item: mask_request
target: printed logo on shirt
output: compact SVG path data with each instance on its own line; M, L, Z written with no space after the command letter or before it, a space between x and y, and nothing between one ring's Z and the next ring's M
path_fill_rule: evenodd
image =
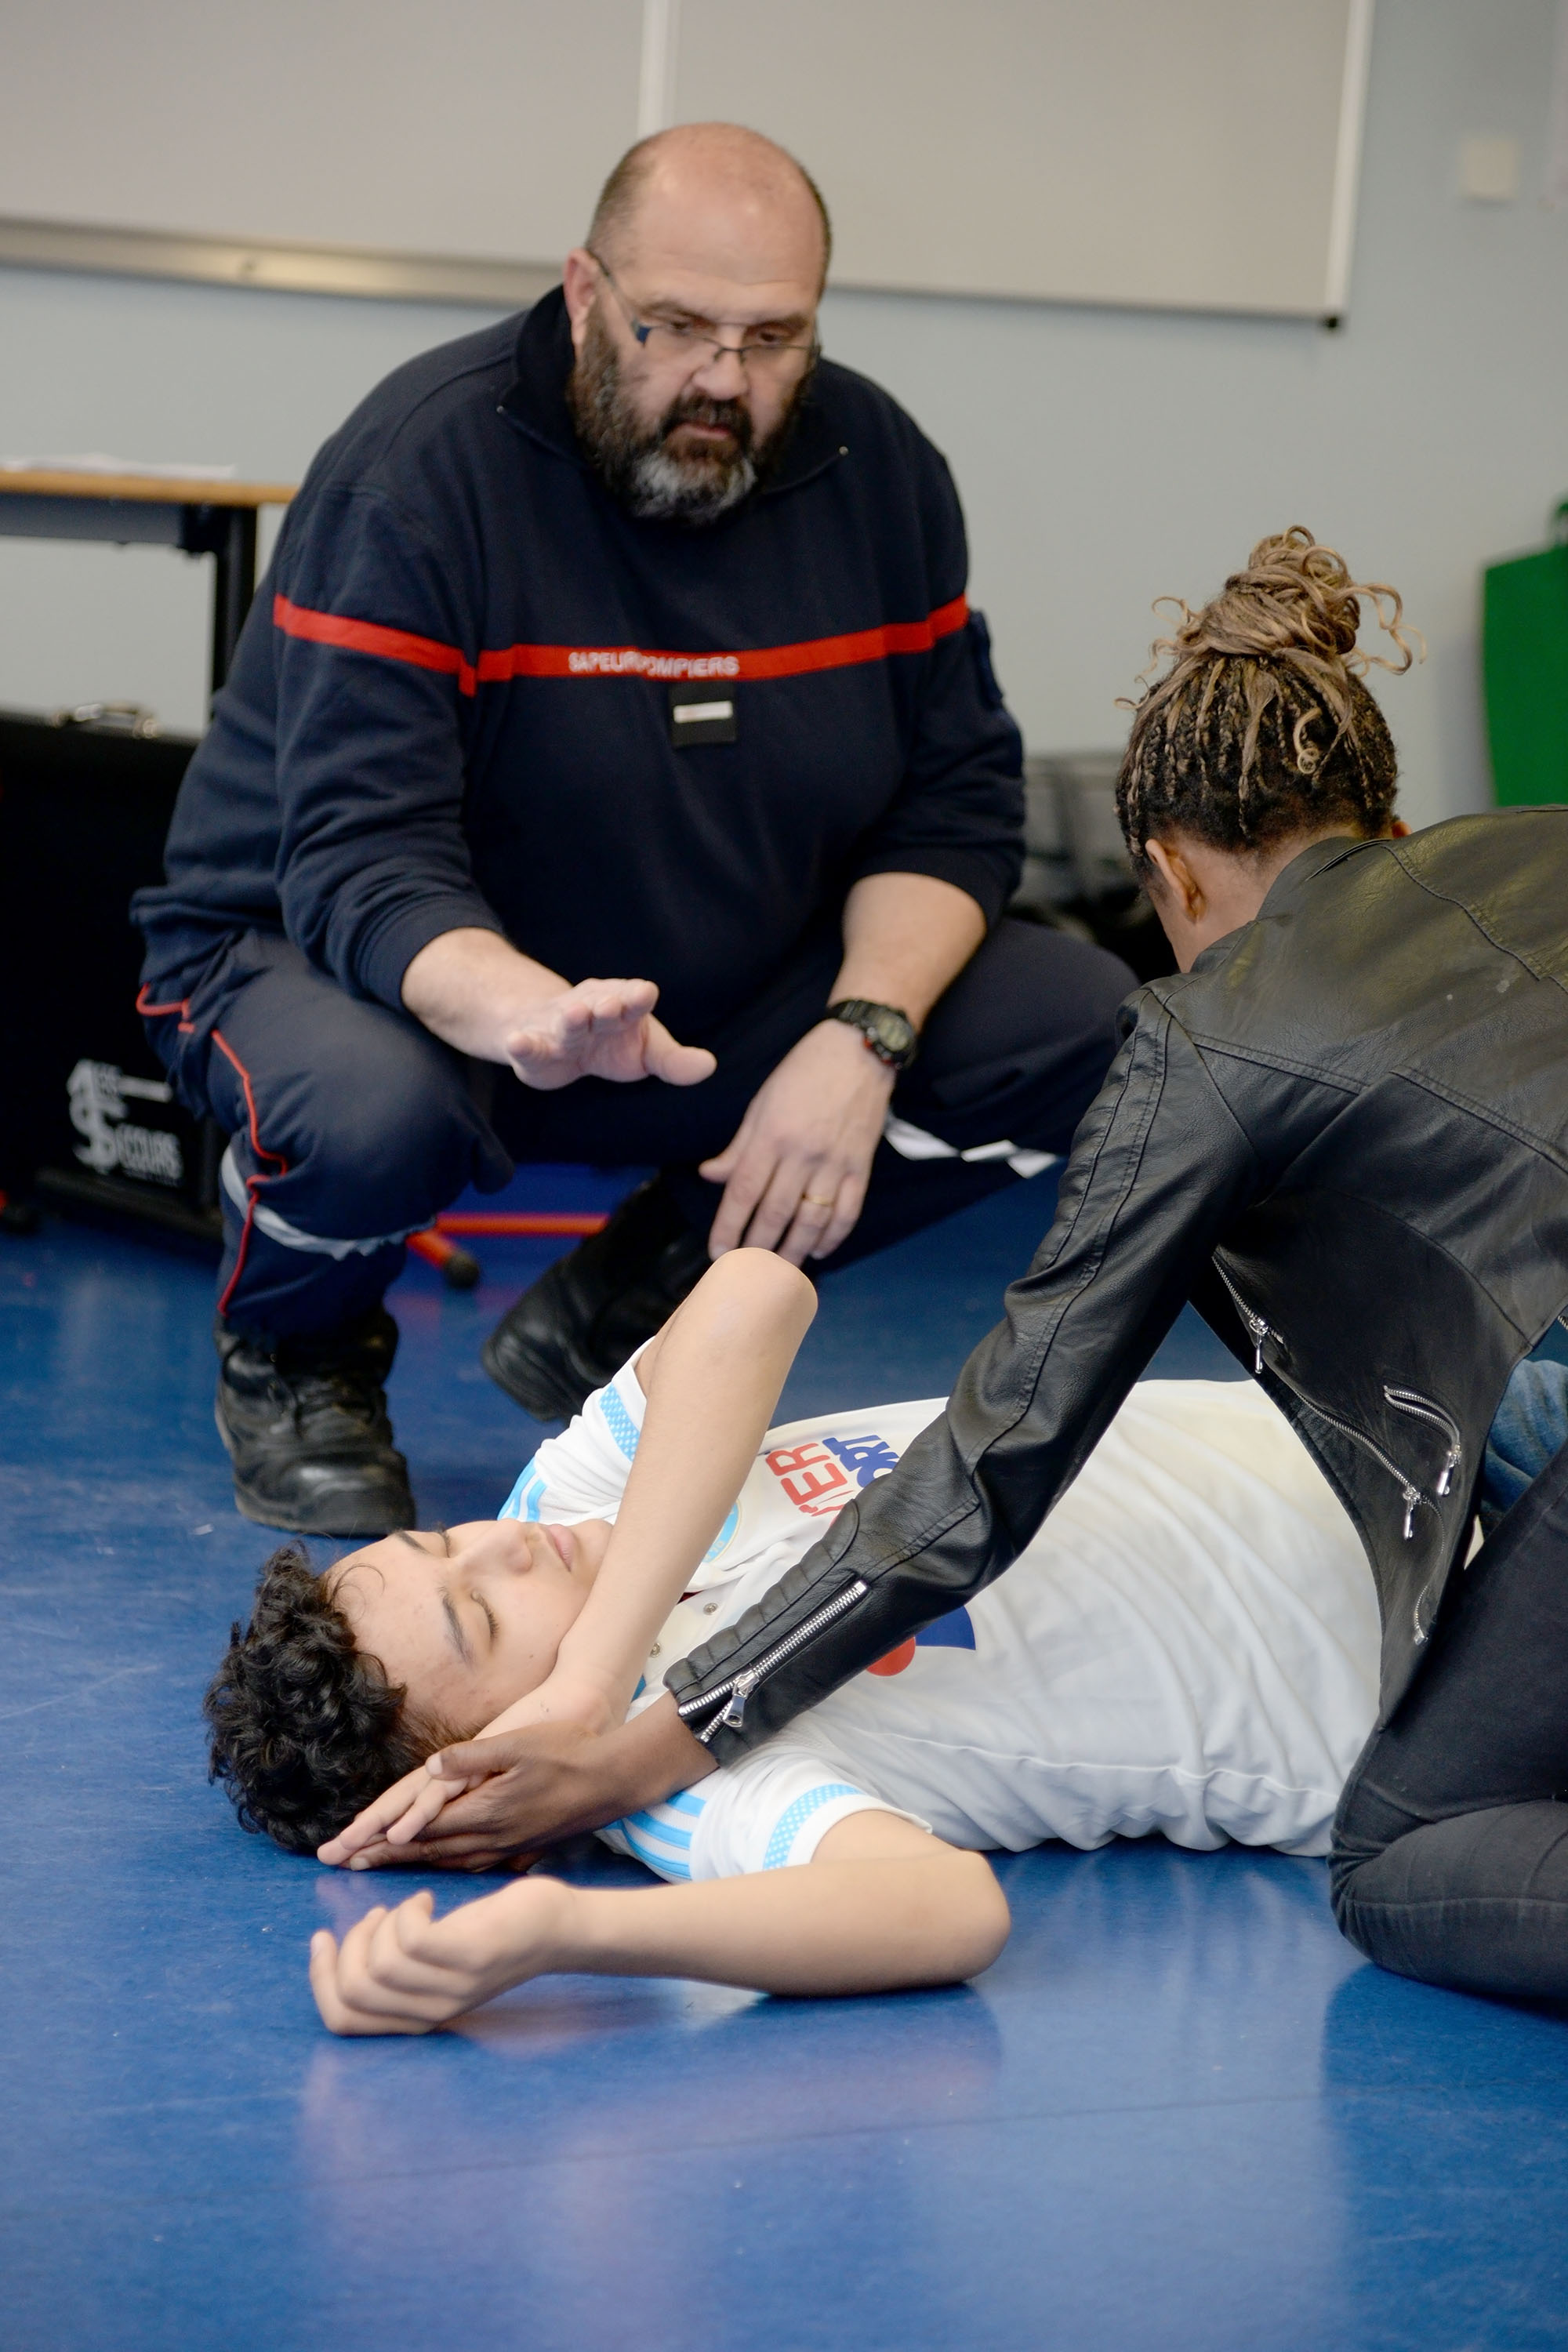
M856 1493L897 1466L899 1454L889 1442L874 1433L846 1438L826 1438L769 1452L763 1457L791 1503L809 1516L834 1517Z
M973 1650L976 1647L973 1622L966 1608L961 1606L928 1625L864 1670L874 1676L892 1676L902 1673L911 1664L917 1647L942 1647Z

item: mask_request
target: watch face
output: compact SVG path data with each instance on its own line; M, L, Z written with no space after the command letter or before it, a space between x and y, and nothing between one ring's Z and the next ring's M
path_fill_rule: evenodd
M844 1000L830 1009L833 1015L859 1030L870 1047L882 1058L902 1068L913 1058L918 1041L918 1032L905 1015L893 1008L861 1000Z
M877 1007L868 1020L867 1025L888 1054L902 1058L914 1045L916 1033L908 1020L891 1009Z

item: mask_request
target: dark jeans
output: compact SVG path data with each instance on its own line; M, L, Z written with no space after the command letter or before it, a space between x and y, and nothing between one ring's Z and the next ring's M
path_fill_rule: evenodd
M1516 1370L1489 1440L1480 1503L1486 1540L1468 1567L1452 1574L1422 1669L1387 1728L1373 1736L1352 1772L1337 1813L1331 1875L1334 1909L1344 1934L1369 1958L1394 1972L1475 1992L1521 1996L1568 1997L1568 1367L1529 1361Z
M825 929L804 945L768 992L731 1019L689 1039L717 1053L716 1075L692 1088L586 1079L550 1094L522 1087L507 1070L467 1062L407 1016L349 996L279 935L251 932L233 941L149 1029L187 1103L211 1111L233 1139L224 1167L226 1244L219 1306L232 1326L264 1339L328 1328L374 1306L404 1264L403 1237L425 1226L469 1184L492 1192L510 1181L515 1160L659 1166L689 1223L705 1232L721 1195L696 1174L696 1164L728 1144L756 1087L824 1012L842 951L837 933ZM931 1013L917 1061L894 1089L893 1112L960 1153L1005 1140L1021 1150L1062 1153L1113 1055L1115 1010L1135 982L1120 959L1077 939L1008 919L999 925ZM827 1273L1016 1180L1005 1159L906 1158L880 1145L862 1219L847 1243L816 1270Z

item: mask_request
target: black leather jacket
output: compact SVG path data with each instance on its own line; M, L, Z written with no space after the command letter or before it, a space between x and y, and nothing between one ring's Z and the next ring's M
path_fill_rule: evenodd
M1280 872L1256 919L1203 953L1190 973L1145 986L1123 1009L1123 1045L1074 1140L1055 1222L1026 1274L1006 1292L1004 1318L963 1366L946 1412L742 1621L668 1674L681 1716L721 1759L738 1755L1007 1569L1075 1476L1188 1297L1285 1412L1343 1501L1367 1546L1384 1610L1382 1717L1385 1722L1415 1673L1447 1578L1467 1547L1486 1436L1509 1374L1568 1301L1568 807L1458 819L1405 840L1314 845Z

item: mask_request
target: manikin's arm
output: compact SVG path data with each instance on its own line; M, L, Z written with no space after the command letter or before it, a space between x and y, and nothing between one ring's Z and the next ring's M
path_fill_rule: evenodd
M319 1930L310 1945L310 1982L323 2021L338 2034L425 2033L517 1983L553 1971L694 1978L792 1996L862 1993L961 1981L990 1965L1005 1945L1011 1923L1005 1900L984 1857L953 1850L898 1815L863 1811L837 1822L823 1838L810 1864L647 1891L583 1889L538 1874L436 1920L432 1895L421 1891L394 1910L373 1908L341 1942Z
M742 1250L713 1265L640 1358L636 1371L647 1401L642 1432L605 1555L582 1612L563 1639L550 1680L486 1727L489 1734L562 1717L602 1729L624 1720L650 1646L716 1536L751 1469L796 1352L816 1312L816 1293L805 1275L767 1251Z
M496 1717L479 1736L487 1738L541 1723L570 1724L597 1732L623 1721L652 1642L714 1538L747 1475L816 1304L805 1276L771 1253L745 1249L715 1264L639 1358L636 1372L647 1398L643 1429L608 1548L583 1611L563 1643L548 1681ZM342 1864L382 1840L405 1849L468 1784L460 1778L433 1776L423 1768L397 1781L321 1851L321 1860ZM689 1741L696 1778L711 1769L704 1750Z

